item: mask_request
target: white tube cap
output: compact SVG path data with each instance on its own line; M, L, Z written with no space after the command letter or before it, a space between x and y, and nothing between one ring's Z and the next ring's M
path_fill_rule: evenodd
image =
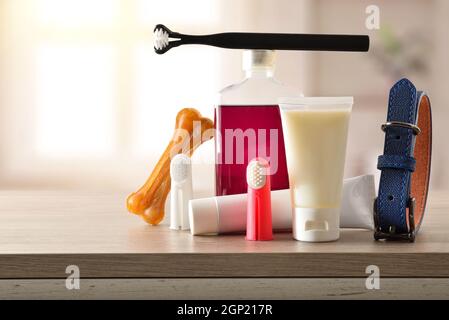
M335 241L339 239L340 229L339 231L340 208L293 208L293 236L296 240L308 242L324 242Z
M195 235L218 234L219 232L218 220L219 216L217 202L216 197L211 198L197 199L189 201L189 219L191 234Z

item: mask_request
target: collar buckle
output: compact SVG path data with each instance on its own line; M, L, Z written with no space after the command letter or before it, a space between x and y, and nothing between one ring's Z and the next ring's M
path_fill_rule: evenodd
M414 242L415 240L416 233L414 217L415 205L415 198L411 197L409 200L407 206L408 210L409 232L405 233L396 233L395 226L390 226L388 230L382 230L379 224L379 220L377 208L377 197L374 201L373 211L375 228L374 237L376 241L381 240L405 240L410 242Z
M381 127L382 131L386 132L386 130L390 127L399 127L403 128L410 129L412 130L414 135L418 135L421 133L421 129L417 126L413 124L404 122L396 121L390 121L392 122L387 122L381 125Z

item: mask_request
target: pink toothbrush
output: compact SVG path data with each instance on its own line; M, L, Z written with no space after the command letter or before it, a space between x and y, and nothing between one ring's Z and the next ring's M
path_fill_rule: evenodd
M267 160L260 158L256 158L249 163L247 169L248 198L247 207L247 222L246 239L253 241L265 241L273 239L272 228L271 199L271 188L269 171L271 170Z

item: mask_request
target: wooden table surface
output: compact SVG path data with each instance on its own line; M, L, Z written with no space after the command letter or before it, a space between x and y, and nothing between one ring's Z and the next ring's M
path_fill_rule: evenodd
M80 267L84 278L232 278L338 277L366 277L365 268L369 265L378 265L384 277L449 277L449 193L431 193L424 223L416 243L374 242L371 231L353 230L343 230L339 241L331 243L304 243L293 240L290 234L276 234L273 242L247 242L242 235L192 237L190 233L169 230L166 225L154 227L147 225L138 217L127 213L124 207L125 194L108 194L95 192L39 191L0 191L0 279L66 278L65 267L73 264Z

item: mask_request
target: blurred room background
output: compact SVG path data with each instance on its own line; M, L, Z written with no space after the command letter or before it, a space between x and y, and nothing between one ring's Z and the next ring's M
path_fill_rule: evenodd
M389 87L402 76L406 76L429 93L433 104L434 128L433 170L431 183L433 189L449 189L449 147L446 140L449 115L446 107L449 99L449 0L339 0L163 0L0 0L0 189L35 189L76 188L132 191L145 180L171 136L177 111L183 107L194 107L212 118L215 93L223 87L242 79L241 52L205 47L182 47L160 57L153 52L152 33L155 24L163 23L173 30L189 33L210 33L228 31L337 33L370 34L373 46L369 54L278 52L276 77L283 82L299 88L307 95L354 95L355 101L349 140L346 176L376 172L377 157L382 151L384 136L378 127L385 119ZM372 3L380 7L381 30L366 30L366 7Z

